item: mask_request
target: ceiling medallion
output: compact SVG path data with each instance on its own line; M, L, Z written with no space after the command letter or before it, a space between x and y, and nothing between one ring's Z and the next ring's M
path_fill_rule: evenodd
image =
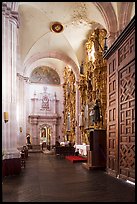
M50 28L52 32L54 32L59 33L63 31L63 25L62 24L58 22L53 22L55 23L52 23Z

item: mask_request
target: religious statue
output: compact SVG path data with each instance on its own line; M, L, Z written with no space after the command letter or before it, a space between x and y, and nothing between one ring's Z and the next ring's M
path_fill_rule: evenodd
M94 108L92 108L89 115L90 115L90 118L91 126L95 125L94 124L94 118L95 112Z
M99 123L100 121L100 112L99 101L97 99L94 107L94 121L96 125L98 121Z
M84 70L83 61L80 67L80 74L84 74Z
M27 138L27 144L31 144L30 139L30 135L28 133Z

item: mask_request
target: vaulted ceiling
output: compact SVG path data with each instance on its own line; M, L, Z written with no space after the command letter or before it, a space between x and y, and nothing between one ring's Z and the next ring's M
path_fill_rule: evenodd
M113 39L118 36L131 19L135 14L135 2L19 2L18 13L19 11L19 46L20 58L21 64L19 72L26 76L30 76L33 69L42 66L46 66L54 69L59 75L62 82L62 72L64 68L67 64L72 67L76 75L80 74L79 73L79 67L84 59L85 53L84 45L88 37L92 31L96 28L104 28L107 30L108 36L113 35ZM53 32L51 29L51 24L55 22L59 22L63 27L62 32Z

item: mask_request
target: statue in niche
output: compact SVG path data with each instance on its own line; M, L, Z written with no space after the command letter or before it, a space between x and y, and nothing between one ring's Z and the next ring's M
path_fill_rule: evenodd
M84 70L83 61L80 67L80 74L84 74Z
M88 125L88 121L89 123L88 118L88 105L85 106L84 115L84 119L85 121L84 122L86 123L84 124L87 129Z
M67 130L70 131L70 113L68 113L67 120Z
M83 120L84 116L84 112L82 110L79 116L79 125L80 127L84 126Z
M27 138L27 144L31 144L30 138L30 134L28 134L26 138Z
M99 99L97 100L96 101L95 105L93 109L94 109L94 121L95 125L99 124L100 122L100 100Z
M88 80L88 89L92 91L93 87L92 89L92 73L90 71L90 74L88 70L87 72L88 78L87 82Z
M89 115L90 117L90 121L92 127L94 124L94 118L95 112L94 108L92 108Z

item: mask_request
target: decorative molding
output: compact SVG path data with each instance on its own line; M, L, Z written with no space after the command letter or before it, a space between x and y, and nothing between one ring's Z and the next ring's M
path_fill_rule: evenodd
M64 30L63 25L59 22L55 22L51 24L50 29L52 32L59 33L63 31Z
M72 70L67 65L64 70L64 83L63 87L64 95L64 107L63 116L64 120L63 133L64 135L68 135L68 140L74 142L75 140L75 127L76 121L75 123L76 106L76 95L75 80L75 76Z
M19 22L18 7L18 2L3 2L2 5L2 11L3 15L4 15L8 18L9 18L10 21L14 23L17 27L18 29L19 27Z
M25 77L23 76L19 73L17 73L17 77L20 79L22 79L26 81L27 82L29 82L29 77Z
M57 114L53 115L29 115L28 117L31 119L38 119L36 120L43 119L57 119L62 118L58 115Z
M117 39L111 46L108 50L104 55L104 57L103 55L104 59L108 59L111 54L118 48L121 43L121 41L122 41L129 36L132 31L133 31L135 24L135 16L134 16L127 26L122 32Z
M29 74L27 73L29 69L29 68L32 64L33 63L43 58L55 58L61 60L70 66L71 66L75 74L76 80L79 80L79 71L78 67L74 61L68 56L61 52L57 51L51 51L47 52L42 52L34 54L34 55L27 60L24 64L25 70L25 74Z

